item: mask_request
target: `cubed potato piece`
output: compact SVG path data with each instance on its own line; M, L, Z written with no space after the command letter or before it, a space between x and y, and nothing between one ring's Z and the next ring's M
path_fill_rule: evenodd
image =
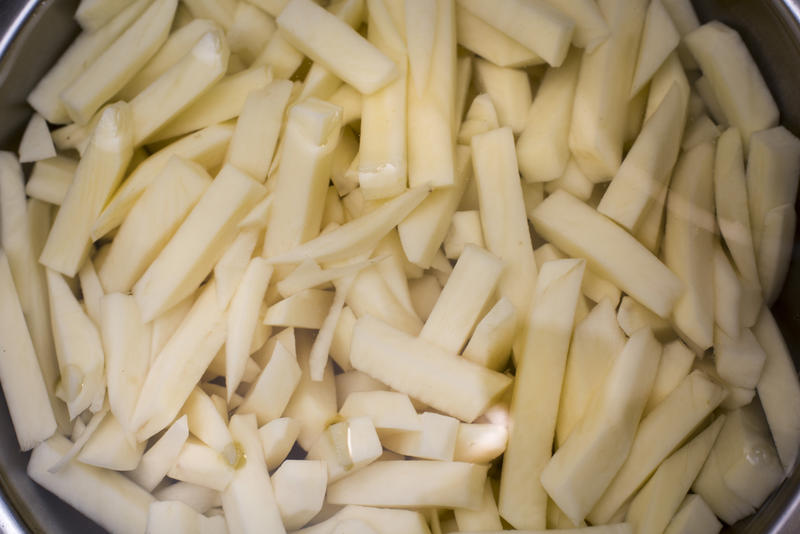
M370 94L390 83L398 75L395 63L358 34L344 22L309 0L291 0L281 12L276 21L283 35L296 47L314 60L324 65L342 80L358 89L361 93ZM331 48L329 42L337 42L339 46Z
M55 473L50 472L50 468L71 448L72 444L68 439L60 435L55 435L49 440L40 444L35 448L27 467L27 473L37 483L109 531L134 534L144 532L146 527L149 506L154 500L150 494L122 474L73 461L69 462L64 469Z
M656 375L662 348L648 329L642 329L632 336L612 364L593 404L589 406L578 424L543 469L541 476L542 484L552 499L574 524L579 524L584 519L614 478L623 464L635 440L636 429Z
M534 227L540 235L571 256L586 258L590 269L611 282L647 307L659 316L666 317L670 314L675 302L682 291L682 283L672 272L633 237L617 225L588 206L565 192L559 191L552 194L535 209L533 215Z
M581 53L577 50L572 50L561 67L550 69L544 75L528 113L526 123L517 143L517 152L521 175L529 182L545 182L559 178L563 175L570 157L568 141L575 90L577 84L581 58Z
M378 379L397 390L405 393L445 413L470 422L483 412L509 385L509 378L472 363L421 339L415 338L393 328L367 315L356 322L351 349L351 363L353 367Z
M480 506L488 466L456 462L430 461L386 461L373 463L356 473L329 486L327 496L327 501L336 504L358 504L362 505L395 508L416 507L423 506L475 508Z
M189 436L188 419L185 415L175 421L167 430L144 454L135 470L129 473L130 478L146 490L152 492L164 478L176 460Z
M590 52L586 51L582 60L575 96L569 142L570 149L580 167L593 182L609 181L617 171L621 162L628 103L636 62L640 36L646 14L647 2L639 0L633 3L621 0L599 2L600 9L608 24L610 34L606 41Z
M508 445L504 458L498 503L501 516L516 528L541 529L546 527L547 494L540 480L540 475L551 457L561 389L585 264L584 260L557 260L545 263L539 274L530 314L521 330L525 332L517 363L518 367L511 403L510 415L514 423L510 430Z
M751 135L756 132L777 125L779 117L777 106L760 72L741 37L735 30L718 21L711 21L685 35L684 41L712 87L722 109L732 126L738 129L745 147L749 146Z
M753 330L757 339L767 356L757 389L780 459L786 473L790 473L795 464L800 446L800 425L792 414L796 414L800 407L800 386L792 359L777 323L769 310L764 307Z
M303 526L317 514L322 508L327 484L327 471L324 462L312 460L286 460L271 478L276 501L285 527L291 529L297 529Z
M665 459L650 479L632 500L626 515L626 521L631 523L636 532L648 533L663 532L673 516L678 510L683 500L701 469L724 424L726 417L721 415L696 437Z
M132 155L132 127L130 109L126 103L118 103L106 109L103 113L85 154L81 159L74 178L52 227L40 259L43 265L71 277L75 275L89 253L91 227L124 174Z
M609 486L586 518L594 524L607 521L621 508L628 499L645 481L656 468L694 428L718 406L724 397L724 389L700 371L693 371L658 405L640 423L629 454Z
M553 66L560 66L567 54L576 25L571 18L544 1L526 2L519 0L504 0L491 5L479 0L458 0L458 4L538 55Z
M560 399L556 429L556 442L559 447L565 443L568 437L589 408L591 399L603 384L615 361L625 346L625 335L617 322L612 303L606 299L595 306L583 320L576 324L567 360Z
M167 38L171 24L177 5L177 0L160 0L155 2L112 43L76 78L62 91L61 97L69 116L77 123L84 124L135 75L157 51Z
M677 332L694 348L701 351L713 345L714 305L713 256L716 225L713 216L713 178L714 146L710 143L704 143L683 154L676 166L668 199L663 254L665 263L683 283L683 292L676 302L672 317Z

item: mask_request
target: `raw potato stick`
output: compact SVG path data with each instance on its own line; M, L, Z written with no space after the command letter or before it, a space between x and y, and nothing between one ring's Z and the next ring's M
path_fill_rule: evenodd
M52 435L56 430L56 423L45 384L27 327L5 252L0 250L0 354L0 381L16 435L21 450L29 450Z
M543 0L527 2L523 0L506 0L490 3L479 0L457 0L460 5L540 56L551 65L556 67L560 66L567 54L575 27L573 20Z
M454 0L436 0L436 21L432 46L430 67L423 90L418 92L413 76L408 86L408 183L412 187L428 184L435 188L449 187L455 183L455 168L454 157L455 137L454 102L452 97L456 83L456 36Z
M499 514L515 528L530 529L543 529L546 525L547 494L539 478L551 457L561 388L585 264L584 260L557 260L545 264L540 272L529 316L524 318L522 349L517 358L518 365L509 414L514 423L509 433L508 446L504 456L498 503Z
M382 88L397 77L397 69L394 62L367 41L345 23L310 0L290 0L276 21L283 35L296 47L314 60L321 63L344 81L354 87L363 94L370 94Z
M457 39L459 45L501 67L519 67L542 64L546 62L532 51L495 28L457 2L456 9ZM471 64L471 57L465 56L469 60Z
M359 319L354 330L350 356L352 366L356 369L362 371L394 388L439 410L470 423L510 386L510 378L463 359L435 345L397 330L370 316Z
M68 86L99 56L144 12L150 4L150 0L137 0L133 2L101 28L94 32L85 32L78 36L27 97L27 102L48 121L54 124L66 124L72 122L59 94Z
M73 460L62 470L56 473L48 472L49 468L68 452L72 444L68 439L60 435L56 435L37 446L32 455L27 468L28 475L39 484L109 531L122 533L139 534L145 531L149 506L155 499L146 491L120 473L84 464Z
M76 170L76 174L55 220L40 258L42 264L69 277L74 277L89 253L91 244L90 237L91 227L124 174L133 153L131 112L127 104L120 102L105 109L93 134L89 145Z
M589 268L613 283L661 317L667 317L671 312L675 302L682 292L682 283L666 266L623 229L582 202L563 191L557 191L534 209L532 218L534 227L539 234L565 252L573 256L586 258Z
M166 39L177 5L177 0L156 0L141 16L65 89L61 96L70 118L80 124L86 124L100 107L115 95L156 52Z

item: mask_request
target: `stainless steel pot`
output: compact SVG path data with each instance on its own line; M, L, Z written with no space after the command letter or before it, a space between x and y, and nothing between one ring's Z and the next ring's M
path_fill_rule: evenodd
M15 149L31 111L24 98L79 31L71 19L79 0L0 0L0 149ZM762 70L782 112L782 124L800 136L800 0L693 0L702 20L718 19L740 31ZM24 472L28 455L19 452L4 398L0 397L0 533L44 532L57 534L104 532L99 527L31 481ZM800 469L796 469L757 514L740 522L729 531L738 533L756 533L791 534L800 532ZM773 309L794 357L796 366L800 366L800 248L796 237L792 265L785 289Z

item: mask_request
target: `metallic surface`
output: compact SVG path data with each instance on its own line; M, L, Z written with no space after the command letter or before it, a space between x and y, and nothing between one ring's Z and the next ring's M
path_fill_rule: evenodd
M79 31L71 18L78 0L0 0L0 149L16 149L23 128L31 112L25 103L25 96ZM740 31L762 70L782 112L782 124L800 136L800 4L800 0L693 0L702 20L719 19ZM0 533L44 532L58 534L72 532L103 532L99 528L77 512L34 484L24 473L28 455L19 452L4 400L0 395ZM728 531L739 533L760 533L787 534L800 532L800 470L795 470L756 515L744 520ZM792 265L786 287L773 309L796 362L800 362L800 248L796 237Z

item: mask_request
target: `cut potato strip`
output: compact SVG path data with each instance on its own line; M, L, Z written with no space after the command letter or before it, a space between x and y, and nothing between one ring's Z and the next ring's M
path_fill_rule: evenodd
M572 117L569 142L570 149L577 162L588 178L594 182L609 181L617 171L621 163L625 121L641 31L645 18L647 1L609 0L598 4L609 26L610 37L591 52L585 52L581 64Z
M371 315L390 325L411 335L418 335L424 325L414 312L408 311L398 299L389 287L376 265L360 271L347 292L346 302L357 317Z
M393 62L341 20L309 0L290 0L277 19L277 23L282 33L291 43L308 56L322 64L343 80L365 94L371 94L392 81L398 74ZM337 47L330 47L329 42L337 42Z
M717 533L722 529L722 525L709 507L700 495L696 494L689 494L681 504L679 509L670 521L667 527L664 531L665 534L690 534L696 532L702 532Z
M119 293L111 293L102 297L101 304L100 327L105 355L105 369L110 409L119 423L128 433L132 433L131 421L136 404L149 367L151 343L151 325L143 324L138 307L133 297Z
M363 97L358 175L360 187L368 199L391 197L401 193L407 185L407 153L406 130L407 100L407 56L403 39L394 24L383 0L370 1L369 27L368 34L369 41L394 61L399 73L398 78L382 89L370 95ZM423 2L422 6L427 5L435 6L434 2Z
M518 42L541 57L552 66L560 66L567 54L575 27L573 20L543 0L534 2L525 2L521 0L504 0L491 5L480 0L457 0L461 6Z
M583 0L564 2L557 0L544 0L552 6L574 21L575 27L572 37L572 43L575 47L584 48L590 52L609 37L609 28L597 2L592 0Z
M393 430L418 431L422 429L420 420L408 396L402 393L387 391L354 391L348 394L339 412L341 416L347 419L365 416L370 417L376 430Z
M666 459L659 467L647 483L631 502L626 518L636 531L646 533L663 532L683 500L706 459L719 434L725 420L725 416L720 416L701 433Z
M104 289L108 292L125 292L129 291L166 244L211 183L211 179L202 167L195 163L172 156L154 182L150 184L134 205L112 241L109 252L98 273Z
M468 422L472 421L503 393L510 383L508 378L465 360L423 340L412 337L383 323L377 319L367 316L358 320L354 331L350 357L354 368L360 370L402 392L446 413Z
M456 9L457 39L459 45L501 67L519 67L544 63L544 60L521 44L495 28L457 2Z
M362 469L357 473L329 486L326 499L333 504L359 504L368 506L389 507L454 507L475 509L479 507L482 499L483 489L486 478L487 466L456 462L426 461L387 461L375 463Z
M625 346L625 336L617 323L612 303L606 299L596 305L585 319L576 325L570 347L566 365L560 399L556 431L556 442L559 447L563 445L572 431L584 416L596 391L602 386L607 375Z
M698 28L686 35L684 41L701 68L713 89L723 111L733 126L738 129L745 147L749 147L750 138L753 133L777 125L779 117L777 106L759 70L746 46L737 32L720 22L713 21Z
M199 514L204 514L213 508L217 508L221 507L221 500L219 492L193 484L185 482L178 482L161 488L153 492L154 497L160 501L180 502L189 506ZM215 516L222 520L223 527L225 519L221 516ZM224 530L219 533L223 534Z
M127 432L113 415L109 413L103 419L82 448L77 456L77 460L83 463L115 471L129 471L135 468L139 463L146 444L137 442L133 436Z
M546 72L527 115L527 121L516 145L520 171L527 182L540 182L553 180L563 175L570 157L568 141L574 95L580 66L581 56L577 50L573 50L567 57L564 64L558 68L550 69Z
M767 356L763 370L757 386L757 390L786 475L794 468L800 446L800 425L792 415L800 405L800 386L794 378L797 374L789 352L773 315L767 308L763 308L753 331L757 339Z
M477 57L474 61L474 77L477 88L490 96L496 110L500 127L510 127L515 134L519 134L526 126L528 113L531 107L532 98L530 82L524 70L499 67Z
M341 524L353 526L353 521L359 521L369 525L380 526L385 534L428 534L430 530L422 513L416 511L348 505L335 512L332 516L316 524L297 531L302 534L337 534L337 526Z
M409 190L365 215L352 220L343 225L285 253L269 258L270 262L276 264L298 263L308 259L324 262L340 261L359 253L372 249L383 237L421 203L431 191L426 185Z
M318 381L322 380L327 363L336 328L338 324L345 302L348 293L354 282L356 275L354 274L343 279L339 279L336 284L336 290L334 298L322 323L313 344L309 359L309 373L312 379Z
M539 274L530 314L525 318L526 324L520 329L523 333L522 349L517 356L518 369L511 402L510 417L514 422L509 434L508 447L504 456L498 503L501 516L514 527L541 529L546 527L547 494L539 478L551 456L557 418L559 400L568 351L585 264L584 260L558 260L545 263Z
M205 286L182 323L158 355L151 366L139 397L132 421L133 428L137 428L137 438L146 439L167 426L174 419L209 364L223 344L226 336L223 314L217 303L215 285L213 281Z
M398 232L404 253L408 260L419 267L426 268L430 267L434 255L441 245L446 235L450 219L455 211L468 181L471 179L472 167L470 159L470 151L467 147L457 146L455 151L456 156L455 183L450 187L434 191L398 224Z
M298 436L300 431L300 425L294 420L285 416L284 418L274 419L260 428L259 429L259 437L261 441L263 453L268 470L272 471L278 467L288 455Z
M228 531L224 517L220 516L206 517L185 503L167 499L163 501L155 501L149 506L147 521L147 532L157 533L162 532L199 532L203 534L220 534Z
M153 134L148 141L152 143L170 139L196 131L231 119L238 116L241 112L248 96L252 91L264 88L272 81L273 76L270 70L264 67L253 67L224 78Z
M606 378L581 419L564 444L560 446L542 472L541 478L543 486L558 506L574 524L579 524L596 503L623 464L631 448L639 421L656 375L661 353L661 347L648 329L642 329L632 336L611 365Z
M420 94L410 82L408 93L408 182L410 187L428 184L435 188L452 186L455 181L455 167L454 154L456 121L454 117L455 111L452 95L456 85L456 68L457 48L456 37L455 4L453 0L436 0L436 16L433 45L430 53L432 57L426 86Z
M294 529L301 527L310 521L322 509L327 485L327 470L324 462L307 460L288 460L272 475L271 480L274 490L275 498L284 524L287 528Z
M184 444L174 463L168 472L168 476L173 479L198 485L221 492L228 486L235 473L233 467L224 459L222 455L199 440L190 436Z
M682 283L668 268L626 232L608 219L567 193L559 191L552 194L533 211L533 224L538 233L568 254L578 257L585 257L591 269L611 282L662 317L668 316L682 290Z
M135 285L133 292L141 309L144 320L148 321L172 307L193 292L207 275L224 252L223 245L233 237L238 222L264 195L264 190L259 184L229 165L220 172L164 248Z
M60 94L70 118L81 125L87 123L97 110L117 93L146 63L166 40L177 5L177 0L156 0L145 12L74 80Z
M34 113L27 125L20 143L18 152L21 163L25 163L34 162L54 157L56 156L56 151L45 119L37 113Z
M334 294L330 291L315 289L306 289L272 305L268 308L263 320L263 324L274 326L284 326L317 330L321 327L334 299Z
M121 224L138 198L159 175L172 157L177 156L193 161L209 171L217 169L223 159L234 130L231 125L214 125L185 137L171 144L149 157L134 169L109 201L105 208L92 226L91 239L95 242Z
M195 387L181 409L182 414L187 416L188 428L191 433L217 452L231 465L237 465L237 451L230 432L227 426L227 414L223 417L217 410L215 405L210 396L199 387Z
M281 163L275 176L273 200L264 241L263 256L269 258L282 254L314 238L319 234L323 208L328 185L333 153L341 125L341 108L315 99L310 99L292 107L289 111L282 144Z
M749 207L741 138L737 130L731 128L724 132L717 141L714 165L714 190L717 221L720 231L742 281L742 298L741 321L744 327L753 326L761 309L762 293L757 267Z
M258 230L252 229L241 230L214 266L214 276L216 284L218 301L221 308L226 308L238 287L252 256L261 234Z
M714 146L709 143L705 143L683 154L676 167L668 200L663 255L666 264L684 283L684 291L675 304L673 319L675 328L693 348L702 351L713 345L714 303L713 257L716 228L713 212L713 178Z
M326 465L327 483L332 483L361 469L378 459L383 451L378 435L369 417L359 417L331 425L322 433L309 450L307 459L323 461Z
M197 99L226 73L230 52L224 37L217 30L204 34L184 57L139 93L130 101L134 135L134 145L143 144L153 133Z
M228 324L226 346L226 370L225 374L229 400L241 382L250 353L250 348L257 326L261 304L266 292L274 268L262 258L253 258L248 265L229 307L227 320Z
M645 416L672 392L689 373L695 360L695 354L679 340L674 340L664 345L657 374L648 400L644 410Z
M62 470L56 473L48 472L49 467L59 460L71 447L70 441L59 434L37 446L32 455L27 468L28 475L39 484L109 531L134 534L144 532L146 526L149 504L155 500L149 493L120 473L72 461Z
M610 184L598 206L598 211L610 218L635 235L640 230L648 208L652 205L662 188L667 187L680 151L680 141L685 124L686 110L685 102L678 87L674 85L661 102L655 113L647 120Z
M276 80L261 90L252 91L248 96L238 120L227 156L227 161L260 182L265 183L283 122L284 113L291 95L292 83L284 80Z
M219 26L212 21L204 19L194 19L185 26L172 32L158 51L148 62L126 85L116 96L123 100L130 101L182 59L197 43L205 34L219 30Z
M143 456L136 469L130 472L129 477L145 489L152 492L165 476L174 463L188 438L189 432L186 416L181 416L170 427L150 448Z
M291 397L301 378L301 371L296 358L281 343L277 342L269 361L249 390L237 412L241 414L254 413L260 424L266 424L282 415Z
M517 316L520 320L526 318L536 283L536 268L519 177L514 139L511 129L503 127L472 138L472 160L478 192L483 233L489 251L505 262L507 267L499 283L498 295L507 297L514 305Z
M631 97L637 94L649 81L665 60L679 44L681 36L661 0L656 0L651 2L648 8L642 32L637 62L630 92Z
M230 427L232 435L241 446L247 462L237 470L230 484L222 493L222 504L229 530L243 533L274 532L279 534L285 532L284 526L264 459L260 441L258 436L255 416L234 415L231 419Z
M78 162L70 158L59 156L36 162L25 186L25 191L28 196L55 205L61 205L72 182Z
M66 124L72 121L59 95L67 87L115 41L150 5L150 0L137 0L133 2L101 28L94 32L84 32L73 42L56 63L38 83L28 96L27 101L33 108L50 122L56 124Z
M132 154L132 125L129 105L119 102L104 111L85 155L79 164L72 184L54 222L39 260L43 265L71 277L76 274L89 252L91 227L125 172Z
M233 53L241 57L245 64L249 65L258 56L277 29L274 19L252 4L238 2L235 8L233 22L225 35Z
M474 246L467 246L457 263L441 294L420 333L420 337L451 352L460 353L471 334L483 310L489 305L499 279L504 269L504 263L489 252Z
M613 480L587 517L594 524L607 522L624 504L633 493L642 485L663 459L669 455L703 419L717 407L724 397L724 390L700 371L694 371L641 421L628 456Z
M423 412L419 417L420 428L416 431L401 431L382 434L381 442L385 448L401 455L424 459L449 461L453 461L457 438L461 423L455 418L431 412Z
M60 384L64 391L70 418L73 419L87 408L91 408L93 412L99 411L102 406L106 387L104 373L104 354L100 336L95 325L83 310L64 279L60 274L48 269L47 279L53 335L61 378Z
M493 370L502 370L506 365L511 353L511 348L517 331L518 319L513 305L508 298L502 297L483 317L476 326L463 352L464 357ZM434 292L434 296L438 298L438 294Z
M19 445L21 450L28 450L50 437L56 431L56 423L47 390L27 327L5 252L0 250L0 336L4 357L0 359L0 380Z

